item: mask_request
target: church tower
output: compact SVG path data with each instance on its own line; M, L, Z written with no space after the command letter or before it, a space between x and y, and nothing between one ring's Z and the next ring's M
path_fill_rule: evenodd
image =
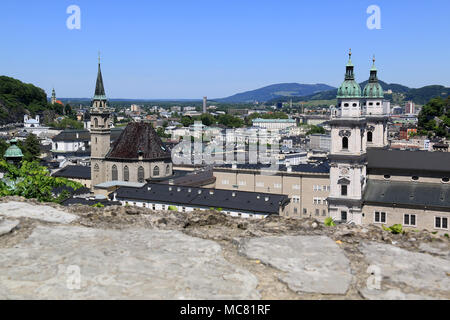
M108 106L108 102L106 96L101 71L100 60L99 58L98 73L96 83L95 94L92 100L90 111L91 123L91 182L92 188L97 184L104 182L104 178L106 174L104 164L103 166L103 161L110 148L110 136L111 132L110 125L110 118L112 110Z
M382 148L388 145L387 134L388 111L384 107L383 103L384 97L384 93L382 88L378 81L377 74L377 69L375 66L375 58L374 56L369 81L363 91L363 107L367 122L367 148Z
M362 94L360 86L355 80L354 71L354 67L351 60L351 50L346 68L345 80L339 88L337 95L337 107L330 120L331 132L331 148L329 157L330 161L330 195L328 199L329 212L333 220L343 222L361 224L362 220L362 196L366 181L366 120L363 114L361 103Z
M57 101L56 96L55 90L53 87L52 92L51 103L53 106L56 102Z

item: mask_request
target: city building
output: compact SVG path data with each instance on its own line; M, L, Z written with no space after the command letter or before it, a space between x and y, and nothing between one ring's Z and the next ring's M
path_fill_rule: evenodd
M296 120L292 119L266 119L258 118L252 120L252 123L254 127L259 127L264 128L270 130L278 130L285 129L287 128L296 126Z
M415 110L415 105L412 101L408 101L405 105L405 114L410 115L414 115L416 113Z

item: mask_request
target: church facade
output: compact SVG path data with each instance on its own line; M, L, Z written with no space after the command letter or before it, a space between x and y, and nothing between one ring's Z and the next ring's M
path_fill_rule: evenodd
M327 199L329 215L334 220L342 223L391 225L400 224L408 228L424 228L444 231L449 230L448 223L450 216L450 187L449 183L450 167L450 154L437 152L416 152L387 150L388 144L387 135L388 111L385 107L383 90L378 81L374 58L368 82L363 91L356 81L350 51L344 81L337 91L337 106L331 110L331 149L329 157L330 163L330 193Z
M167 177L172 175L172 163L170 154L150 123L140 122L129 123L118 138L117 138L111 146L111 122L112 110L108 105L108 101L105 92L101 70L100 62L99 61L95 93L90 107L91 130L90 134L91 138L91 182L92 188L101 183L118 181L127 182L144 183L146 180Z

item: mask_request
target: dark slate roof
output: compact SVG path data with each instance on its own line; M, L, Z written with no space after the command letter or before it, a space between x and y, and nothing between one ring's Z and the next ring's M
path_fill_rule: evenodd
M52 139L53 142L62 141L70 141L68 142L75 141L89 141L90 139L90 132L86 130L64 130L54 137ZM78 133L78 138L77 136Z
M368 161L368 169L392 169L409 171L411 175L414 171L445 172L450 172L450 153L446 152L411 151L395 150L370 149L367 151Z
M69 178L80 179L91 179L91 168L87 166L75 165L71 165L73 166L67 166L60 170L54 173L52 176L57 177Z
M140 122L133 122L128 124L121 134L116 140L113 145L112 148L106 157L108 159L138 159L140 151L144 160L160 160L171 159L171 155L167 148L155 131L150 123Z
M373 203L382 205L383 204L391 206L394 205L418 208L425 208L443 210L450 210L450 184L445 184L414 182L386 181L369 179L364 195L364 203L368 204Z
M288 196L279 194L271 194L251 192L190 187L160 184L150 184L150 183L141 188L123 187L116 190L117 191L109 196L113 199L115 194L117 200L140 201L151 201L170 204L176 204L200 207L210 207L234 210L240 210L249 212L269 214L279 214L279 210L280 206L284 206L289 200Z

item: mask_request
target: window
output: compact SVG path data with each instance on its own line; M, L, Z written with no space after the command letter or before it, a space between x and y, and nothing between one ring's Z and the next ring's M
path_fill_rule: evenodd
M341 221L346 222L347 220L347 212L345 211L341 211Z
M440 180L444 183L448 183L449 182L449 178L448 177L444 177Z
M98 119L96 118L94 118L94 128L97 128L98 126Z
M300 196L293 196L292 199L293 203L300 203Z
M117 167L118 166L114 165L112 167L112 180L114 181L118 180L118 172Z
M129 170L128 166L125 166L123 170L123 173L124 181L129 181Z
M368 132L367 135L367 140L368 142L372 142L373 140L373 133L372 132Z
M295 190L300 190L300 185L295 184L295 186L294 184L292 188Z
M318 205L322 204L322 199L320 198L314 197L313 200L314 205Z
M166 175L170 175L170 165L167 165L166 168Z
M244 181L240 181L237 183L241 186L246 186L246 182Z
M264 182L256 182L256 187L264 187Z
M315 209L315 216L319 216L320 212L319 209Z
M153 176L159 176L160 172L160 170L158 166L155 166L153 170Z
M152 204L152 210L156 210L156 205L154 204Z
M144 169L141 165L138 169L138 182L143 183L144 181L144 173L145 175Z
M392 177L389 175L384 175L384 179L387 180L388 180Z
M419 179L419 177L417 176L412 176L412 180L414 181L418 181Z
M294 214L297 214L298 213L298 209L296 208L294 208Z
M99 165L97 164L95 164L94 168L94 172L99 172Z
M341 195L343 196L347 196L347 185L341 185Z
M307 214L307 210L305 207L303 210L303 214L306 215Z
M274 188L279 189L281 189L281 184L274 184Z
M440 229L448 229L448 218L446 217L435 217L435 228Z
M384 212L380 212L376 211L375 214L375 215L374 219L375 223L386 223L386 213Z
M407 226L416 226L416 215L412 214L404 214L404 225Z
M313 187L313 191L321 191L322 190L320 185L314 185Z
M222 184L224 185L228 185L229 184L229 180L222 180Z
M342 149L347 150L348 150L348 137L343 137L342 140Z
M322 216L326 216L326 211L324 208L322 211Z

